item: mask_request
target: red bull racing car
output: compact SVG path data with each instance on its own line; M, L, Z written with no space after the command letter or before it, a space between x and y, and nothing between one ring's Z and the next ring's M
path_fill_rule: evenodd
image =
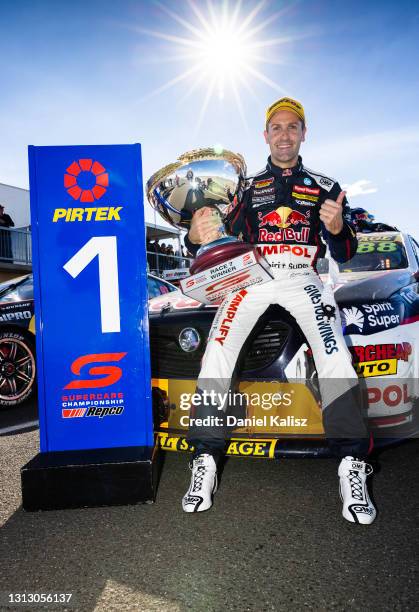
M368 408L368 418L377 446L419 434L418 384L418 362L416 349L419 329L419 246L412 237L397 231L358 233L359 243L357 253L353 259L339 266L338 282L335 286L335 297L339 308L344 336L352 356ZM328 451L322 426L316 370L308 343L292 316L278 305L272 305L253 329L240 355L237 373L238 392L246 396L245 411L235 420L236 425L227 444L227 454L266 457L286 455L327 455ZM210 327L216 311L216 306L208 306L186 297L180 291L150 300L149 309L155 428L160 446L168 450L189 450L185 437L188 425L188 406L183 399L193 394ZM291 406L284 402L274 406L266 399L279 392L284 397L291 392L294 398ZM290 223L290 212L284 207L273 212L276 224ZM320 260L318 268L320 275L327 270L322 268L326 260ZM270 224L273 219L260 219Z

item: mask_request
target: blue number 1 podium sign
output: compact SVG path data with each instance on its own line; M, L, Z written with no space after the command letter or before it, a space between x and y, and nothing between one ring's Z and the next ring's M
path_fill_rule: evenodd
M155 470L148 326L146 250L140 144L133 145L29 147L30 191L32 223L40 432L41 452L22 469L23 507L28 510L128 503L153 500L155 485Z

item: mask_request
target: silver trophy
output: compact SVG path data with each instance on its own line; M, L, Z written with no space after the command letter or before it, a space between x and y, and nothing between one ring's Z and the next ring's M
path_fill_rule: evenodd
M222 219L235 207L242 196L245 184L246 166L244 159L241 155L224 149L210 148L201 148L180 155L176 162L166 166L154 174L147 182L147 197L154 209L169 223L181 229L188 230L194 213L201 208L208 207L213 210L215 220L214 224L218 229L218 239L202 245L199 249L195 260L190 269L192 275L196 275L242 256L252 254L253 258L246 258L260 264L261 257L252 245L242 242L233 236L227 236ZM199 296L203 301L212 302L219 298L214 296L224 295L234 289L230 283L229 290L214 291L211 298ZM181 283L182 290L189 295L194 294L187 290L193 285L193 278ZM231 273L231 266L226 266L225 270Z

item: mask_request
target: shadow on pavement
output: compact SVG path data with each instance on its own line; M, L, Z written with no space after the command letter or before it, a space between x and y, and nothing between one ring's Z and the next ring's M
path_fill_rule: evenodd
M191 611L298 610L302 608L337 610L413 610L417 601L417 528L419 445L418 440L381 453L381 469L376 476L374 493L381 514L371 527L353 525L343 521L338 493L335 461L309 459L274 462L255 459L230 460L224 471L222 484L211 512L188 516L181 511L180 500L188 485L187 456L172 453L167 456L156 503L151 505L26 513L19 507L0 530L0 590L15 592L72 592L76 609L86 612L93 610Z

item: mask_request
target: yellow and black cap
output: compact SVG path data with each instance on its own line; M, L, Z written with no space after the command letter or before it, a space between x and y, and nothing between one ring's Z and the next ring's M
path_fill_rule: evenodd
M266 113L266 128L268 125L270 120L275 113L281 110L287 110L295 113L305 125L305 116L304 109L301 103L294 99L287 97L283 97L276 101L267 108Z

